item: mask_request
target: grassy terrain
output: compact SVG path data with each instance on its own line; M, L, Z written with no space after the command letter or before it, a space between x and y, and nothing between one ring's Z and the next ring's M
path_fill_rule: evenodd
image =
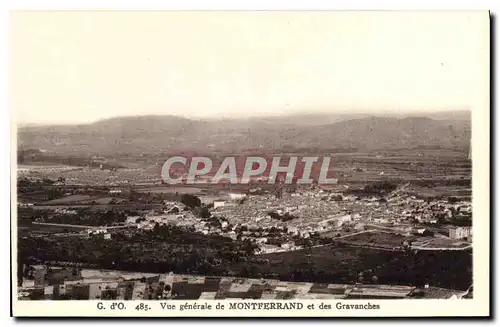
M376 246L383 246L394 247L401 246L404 241L412 240L414 238L392 233L387 233L378 231L380 232L368 232L347 237L342 239L343 242L350 242L357 243L370 244Z

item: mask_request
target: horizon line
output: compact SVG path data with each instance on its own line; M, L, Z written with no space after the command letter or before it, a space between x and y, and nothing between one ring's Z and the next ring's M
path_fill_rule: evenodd
M86 121L74 122L39 122L27 121L13 121L17 126L24 127L36 126L40 127L45 126L56 126L87 125L113 119L140 117L172 117L196 121L245 120L249 119L270 118L305 116L333 116L364 115L367 117L382 117L386 116L399 117L409 117L433 115L442 113L473 112L469 109L465 108L459 108L455 109L431 109L415 111L409 111L397 109L381 111L377 113L372 113L362 110L340 111L335 113L322 111L279 113L241 115L227 114L220 114L216 113L209 115L198 115L168 114L152 113L115 115Z

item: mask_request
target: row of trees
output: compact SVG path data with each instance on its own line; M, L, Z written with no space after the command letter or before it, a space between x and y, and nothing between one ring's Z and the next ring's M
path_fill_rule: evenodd
M387 251L370 249L330 248L331 253L325 253L326 247L320 253L308 250L296 251L292 254L284 252L255 257L249 262L234 271L245 272L247 277L256 278L277 278L282 280L324 283L367 283L412 285L420 287L427 283L433 286L451 289L466 290L472 282L472 258L471 251Z
M133 271L162 272L171 271L178 273L184 273L212 275L219 275L224 273L229 265L246 260L254 253L256 247L251 241L236 241L217 235L202 235L186 229L169 225L157 225L152 231L137 231L127 234L126 232L114 234L112 242L98 238L64 238L50 239L31 237L19 239L19 251L21 260L36 260L40 262L51 261L65 261L85 264L91 266L96 265L104 269L119 269Z
M18 208L18 221L24 225L35 221L49 223L93 226L99 226L114 225L124 223L131 211L117 210L93 211L86 209L77 209L76 214L70 213L59 213L55 214L52 210L36 210L29 208Z

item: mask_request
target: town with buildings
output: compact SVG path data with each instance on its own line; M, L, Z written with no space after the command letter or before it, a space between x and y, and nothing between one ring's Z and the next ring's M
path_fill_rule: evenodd
M322 253L337 248L343 251L373 251L379 255L392 252L395 257L409 253L419 256L453 256L459 258L460 265L466 265L468 255L472 247L472 207L470 198L457 196L420 196L411 182L389 183L382 178L364 185L389 189L364 193L347 182L325 188L320 185L286 186L253 183L243 190L236 187L184 186L167 186L157 181L135 184L116 181L112 183L104 176L105 168L79 169L21 169L19 175L21 196L18 205L22 242L27 241L42 247L39 252L26 249L30 259L21 263L23 273L20 282L21 298L29 298L34 290L41 298L82 296L72 294L70 289L85 289L85 298L105 296L95 290L96 287L118 297L129 291L116 286L126 282L142 292L133 291L133 298L151 296L144 289L157 289L158 278L175 280L200 275L210 276L216 270L173 268L168 275L157 275L157 269L131 265L148 274L154 274L157 283L152 286L140 278L128 283L126 278L111 282L72 277L54 284L46 277L33 284L35 274L25 272L44 270L46 276L55 271L95 269L100 267L104 269L128 267L129 263L118 263L114 266L104 266L71 252L59 257L60 250L44 251L43 246L65 246L78 241L90 251L137 239L153 240L161 235L158 246L186 248L182 236L174 236L179 240L164 239L168 233L184 233L216 242L233 242L237 247L229 252L241 257L228 266L241 267L240 259L259 267L295 254L310 262L310 253ZM416 294L426 294L416 297L462 297L471 293L472 282L463 277L455 284L437 279L434 286L430 281L408 285L405 278L399 282L392 277L375 276L371 268L358 274L370 274L370 284L351 276L354 272L345 273L340 279L345 284L331 284L323 277L314 277L320 272L300 272L300 265L287 273L268 267L258 274L258 268L244 269L239 273L231 272L234 268L222 268L224 258L202 259L205 255L196 250L203 241L194 241L189 247L202 257L192 260L207 260L233 277L193 277L203 281L212 278L219 280L230 294L234 287L248 290L263 289L262 283L284 291L256 292L261 295L245 295L239 291L234 291L236 295L221 295L211 285L206 292L200 287L193 298L253 297L278 298L285 296L307 298L350 298L359 291L380 298L414 298ZM177 284L170 283L170 291L185 299L181 290L176 294ZM378 286L375 292L373 281L379 278L389 282ZM317 291L303 291L309 287L315 289L314 278L320 278ZM305 280L295 281L297 274L312 275ZM141 171L149 180L153 180L150 171ZM245 278L242 286L236 286L238 278ZM92 183L86 179L90 174L96 177ZM176 298L172 294L164 295L159 297ZM115 170L107 173L117 176Z
M31 266L33 280L26 279L22 287L27 290L37 289L35 292L23 291L19 292L19 299L54 300L199 300L230 299L234 300L255 299L271 300L276 299L409 299L415 298L436 299L453 299L470 298L472 294L472 288L462 291L456 291L433 287L426 285L419 287L391 285L373 285L325 284L301 282L287 282L276 280L254 279L245 279L233 277L223 277L165 274L154 274L119 271L110 271L83 269L74 269L40 266Z

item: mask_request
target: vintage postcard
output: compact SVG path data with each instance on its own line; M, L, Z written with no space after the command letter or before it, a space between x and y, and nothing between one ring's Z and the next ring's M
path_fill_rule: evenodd
M458 317L490 315L490 163L490 16L488 11L421 12L263 11L16 11L9 14L9 102L12 118L12 315L18 317L154 317Z

